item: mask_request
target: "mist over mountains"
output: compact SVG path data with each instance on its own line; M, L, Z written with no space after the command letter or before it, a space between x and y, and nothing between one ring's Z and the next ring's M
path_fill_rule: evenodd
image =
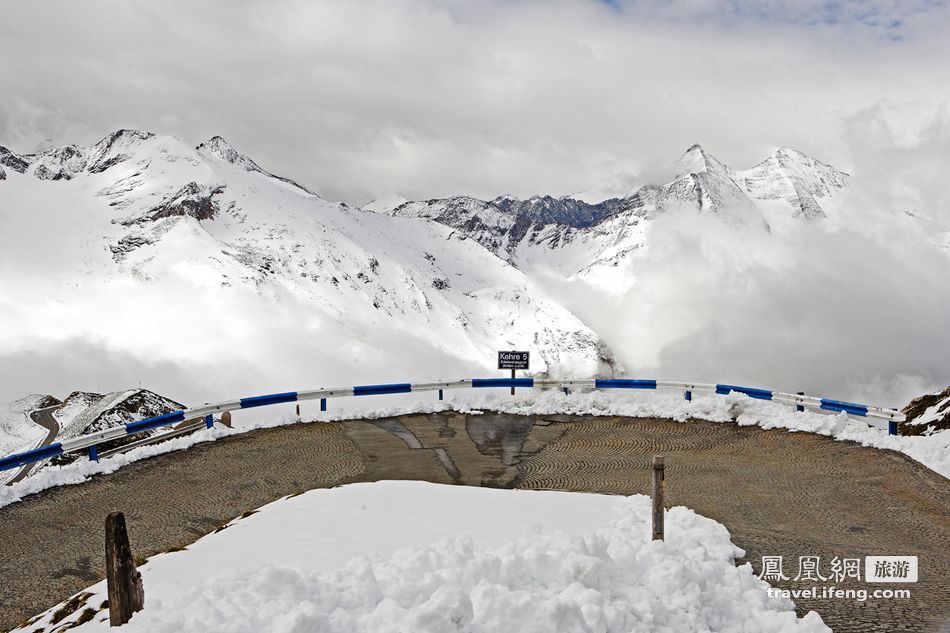
M854 239L848 202L850 175L796 150L780 149L750 169L735 169L695 144L672 164L670 180L603 201L540 195L523 200L503 195L487 201L465 196L354 207L325 200L305 186L269 172L217 135L194 148L173 137L121 129L89 147L70 145L24 155L0 146L0 267L2 274L0 361L18 373L2 387L7 401L31 392L116 391L138 381L181 401L208 400L240 392L403 379L454 377L493 371L495 350L521 347L535 352L532 371L557 376L632 374L695 380L739 379L777 388L818 390L843 397L856 396L873 381L894 386L888 397L904 397L939 384L940 361L933 353L913 356L924 339L910 332L906 355L866 353L881 330L821 316L841 312L841 298L862 305L866 291L848 280L863 277L864 256L881 262L903 250L896 236L890 254L871 244L858 245L857 267L835 264L832 253ZM929 234L924 269L948 264L943 234L894 212L893 226ZM879 283L906 288L920 276L918 262L904 262ZM866 359L846 373L837 361L855 349ZM929 295L942 294L941 280L926 279ZM763 273L781 281L761 287ZM778 301L770 293L779 285L786 294ZM775 365L776 344L787 362Z

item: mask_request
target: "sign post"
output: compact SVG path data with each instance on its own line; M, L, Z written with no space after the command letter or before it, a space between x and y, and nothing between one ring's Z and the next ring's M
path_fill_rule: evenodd
M498 370L511 369L511 378L515 379L515 371L519 369L524 370L529 370L529 365L530 353L526 351L498 351ZM511 395L515 395L515 387L511 386Z

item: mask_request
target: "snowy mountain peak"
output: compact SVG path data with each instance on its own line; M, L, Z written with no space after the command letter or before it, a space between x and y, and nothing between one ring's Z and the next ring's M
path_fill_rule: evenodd
M201 155L210 156L229 163L242 166L249 171L263 171L255 162L245 155L237 151L230 143L220 136L215 136L195 148Z
M709 171L716 171L730 175L733 170L707 152L698 144L693 144L674 164L675 173L677 178L681 178L690 174L697 174Z
M824 198L847 186L849 175L815 159L800 151L788 148L780 148L768 158L754 167L736 174L737 179L752 198L765 201L776 200L783 200L792 207L792 217L803 219L824 218L825 214L816 198Z
M156 134L137 130L121 129L104 138L92 147L85 156L86 160L85 169L91 173L100 173L132 157L144 142L156 138Z
M253 160L233 147L227 140L217 135L207 141L198 145L195 149L197 153L203 157L217 159L241 167L249 172L255 172L293 186L311 195L318 195L309 189L292 180L278 176L262 168Z

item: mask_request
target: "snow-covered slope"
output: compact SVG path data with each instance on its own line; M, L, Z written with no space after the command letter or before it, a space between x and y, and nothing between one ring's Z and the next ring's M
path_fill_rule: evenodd
M158 362L207 361L221 354L254 362L253 354L242 354L243 345L270 345L262 332L280 329L280 346L297 339L288 356L306 349L318 371L307 384L331 383L339 368L353 367L371 365L389 374L425 366L437 376L448 367L491 367L496 350L522 346L536 352L531 370L586 375L613 371L613 359L594 333L517 269L463 235L439 223L383 215L329 202L295 183L270 174L217 136L193 150L175 138L122 129L89 148L70 146L32 155L0 152L9 173L0 190L0 264L2 293L0 316L14 327L0 334L0 352L29 353L46 338L106 340L110 348Z
M115 392L100 396L83 392L74 392L64 402L64 406L54 414L62 426L57 441L120 426L130 422L182 409L184 405L148 390L138 388ZM88 402L87 406L80 410L67 408L69 403Z

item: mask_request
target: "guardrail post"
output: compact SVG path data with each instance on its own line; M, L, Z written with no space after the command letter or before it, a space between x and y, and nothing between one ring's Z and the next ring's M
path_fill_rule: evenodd
M129 542L124 515L120 512L113 512L107 516L105 524L105 539L107 580L110 626L121 626L128 622L134 613L142 610L144 606L144 591L141 575L136 568Z
M325 398L321 398L320 403L320 411L324 412L327 411L327 399Z
M205 416L205 422L206 428L212 428L214 424L213 414L209 414Z
M691 390L686 390L684 393L684 399L687 401L691 401L692 397L692 393Z
M297 417L300 417L301 413L301 410L299 402L297 405L296 403L295 412Z
M654 456L652 464L653 473L652 484L652 540L664 540L664 492L665 470L665 458L662 456Z
M802 404L798 404L797 406L796 404L796 410L799 412L804 412L805 408ZM796 393L798 394L796 395L804 396L805 394L804 392L800 391Z
M92 446L88 447L88 455L90 460L97 462L99 462L99 456L96 444Z
M898 422L891 420L888 423L888 435L897 435L898 429Z
M444 389L439 389L438 392L438 400L442 401L444 399L443 390Z
M563 391L564 395L569 395L569 388L565 386L564 388L563 386Z
M511 378L515 380L516 375L515 373L515 369L511 369ZM515 387L512 386L510 392L510 393L513 397L515 394Z

